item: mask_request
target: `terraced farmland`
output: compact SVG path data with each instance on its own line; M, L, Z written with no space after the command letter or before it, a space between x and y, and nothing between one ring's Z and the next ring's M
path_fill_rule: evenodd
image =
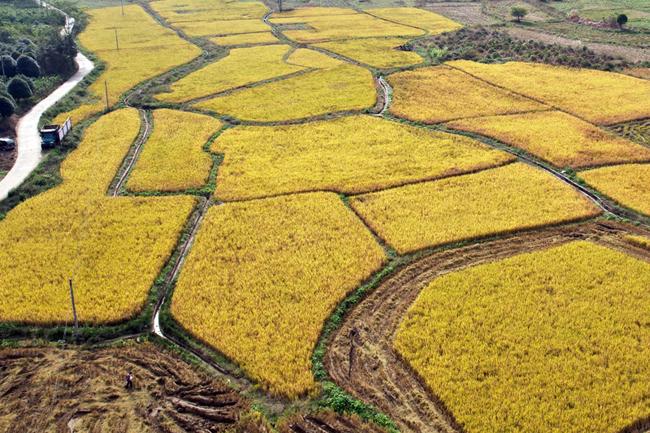
M0 346L0 394L0 431L117 431L268 433L497 433L645 433L650 427L650 336L647 310L650 306L650 149L643 135L650 115L650 81L622 73L643 67L608 58L612 71L545 65L542 43L492 46L430 48L431 36L459 30L462 24L423 7L391 2L303 5L221 0L154 0L87 10L89 23L77 39L105 68L59 107L54 123L72 115L75 128L59 147L48 152L26 186L0 205ZM516 48L518 62L499 55ZM468 8L453 1L440 9ZM173 357L194 363L196 371Z

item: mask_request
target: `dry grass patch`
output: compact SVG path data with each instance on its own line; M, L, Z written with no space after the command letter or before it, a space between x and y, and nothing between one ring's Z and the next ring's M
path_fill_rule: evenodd
M304 69L303 67L287 64L283 58L289 51L290 47L286 45L273 45L256 47L240 48L230 50L228 56L206 66L184 77L170 85L170 92L156 95L157 99L168 102L182 102L272 78L293 73Z
M452 128L470 131L494 138L513 146L521 148L530 153L559 167L583 168L616 163L644 161L650 160L650 149L620 137L565 113L557 111L542 112L477 118L458 120L447 124Z
M239 200L288 193L324 190L352 193L365 192L425 179L434 179L500 165L515 159L511 155L492 149L477 141L464 137L417 128L369 116L354 116L327 121L321 121L298 125L270 127L256 127L246 126L228 129L212 145L212 151L225 153L225 157L219 169L216 195L223 200Z
M446 32L453 31L460 29L462 25L450 19L438 14L429 11L411 7L396 7L392 8L378 8L368 9L366 12L377 17L425 30L430 34L438 34Z
M423 58L414 52L398 50L398 47L406 43L407 39L397 38L369 38L365 39L353 39L345 41L327 42L313 45L325 49L365 64L379 68L389 68L419 64L423 62Z
M86 130L84 138L79 146L62 164L63 184L16 206L0 223L0 261L11 264L11 268L0 274L0 295L5 301L0 304L0 320L51 325L71 322L67 279L74 278L76 310L80 321L91 324L114 322L128 319L141 311L153 283L174 248L183 226L195 203L195 199L188 197L135 198L131 197L109 198L104 195L140 127L139 115L135 109L124 109L104 116Z
M181 274L172 301L171 312L185 329L234 360L254 379L270 392L294 398L314 390L316 385L311 370L311 354L324 322L341 299L381 266L386 259L383 251L360 221L349 211L335 194L315 193L216 206L209 210Z
M507 88L530 97L541 100L548 104L597 124L612 124L650 116L650 81L616 73L587 69L580 69L531 63L513 62L502 64L485 64L462 60L447 63L452 66L463 70L491 83Z
M576 241L542 251L523 254L438 277L423 290L406 315L397 332L394 347L419 374L450 411L466 433L540 432L591 433L621 432L626 427L650 415L648 388L650 381L650 322L646 313L650 308L650 264L615 250L585 241Z
M650 164L627 164L615 166L598 168L581 172L577 174L589 184L601 192L624 206L639 212L650 216Z
M393 101L390 110L394 115L408 119L428 123L437 123L461 118L492 115L517 113L538 110L544 110L550 108L534 101L495 87L474 78L465 73L443 66L438 66L397 73L389 76L388 80L393 88Z
M425 248L462 241L585 219L598 214L599 210L588 200L569 186L543 171L521 163L516 163L502 167L471 174L430 182L421 183L353 197L350 202L352 206L371 227L400 253L406 253Z
M233 116L242 120L257 121L277 121L306 118L333 112L353 110L362 110L373 106L376 101L376 92L371 72L358 67L345 65L336 68L314 71L302 75L252 88L245 89L231 94L211 99L198 103L196 107L214 111L218 113Z
M153 112L154 124L153 132L147 141L131 175L128 182L128 189L135 191L180 191L192 188L200 188L206 184L213 163L212 158L201 149L211 136L215 134L222 125L220 121L209 116L173 110L161 109Z
M122 16L120 7L114 7L88 10L90 22L79 38L82 45L87 49L94 52L106 65L105 71L89 88L89 93L96 98L96 102L85 104L68 113L61 114L56 120L61 122L70 115L75 123L103 110L107 104L104 98L106 82L108 89L109 104L114 105L123 93L142 81L156 76L174 67L189 61L201 53L199 48L183 40L172 31L161 26L138 5L128 5L124 7L125 14ZM117 28L120 50L115 49L115 29Z
M251 45L260 44L271 44L281 42L270 32L258 32L254 33L249 33L227 36L210 38L210 41L218 45L225 46Z

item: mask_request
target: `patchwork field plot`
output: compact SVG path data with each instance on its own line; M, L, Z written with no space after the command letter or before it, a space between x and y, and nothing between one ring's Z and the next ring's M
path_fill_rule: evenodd
M121 7L113 7L89 10L90 22L79 38L82 45L87 49L94 52L106 65L106 69L98 80L90 86L89 93L95 98L95 102L84 104L71 112L60 115L56 120L60 123L70 115L75 123L103 110L106 106L105 96L105 82L108 89L109 105L115 104L123 93L142 81L160 74L174 67L189 61L201 53L199 48L183 40L172 31L161 26L138 5L126 5L122 16ZM116 31L119 42L119 51L116 46ZM175 55L168 55L172 50Z
M312 72L299 76L239 91L232 94L211 99L198 103L196 107L214 111L220 114L226 114L243 120L258 121L277 121L306 118L333 112L365 109L375 105L376 93L372 76L369 71L355 66L347 65Z
M437 181L421 183L353 197L349 203L373 229L400 253L406 253L425 248L467 240L584 219L598 214L599 210L593 204L571 188L547 173L521 163L516 163L502 167Z
M650 112L650 81L615 73L586 69L578 69L532 63L510 62L502 64L484 64L468 61L455 61L447 63L453 67L458 68L486 81L536 99L597 124L612 124L647 117ZM535 85L531 85L531 77L535 77Z
M379 68L388 68L413 65L422 63L423 59L416 53L408 51L402 51L397 48L407 43L407 39L399 38L379 38L373 39L370 38L366 39L356 39L316 44L314 46L319 47L371 66Z
M286 45L278 45L232 49L227 56L202 68L173 83L170 87L170 93L161 93L156 96L159 100L169 102L182 102L268 79L297 72L305 68L289 64L282 58L289 53L290 47Z
M258 19L229 19L231 20L199 21L191 21L174 23L174 26L182 30L187 34L194 37L245 34L259 32L269 32L271 28L262 21Z
M187 22L214 21L218 21L242 19L257 19L261 20L268 10L262 2L252 1L203 0L155 0L150 2L151 7L165 18L169 22L173 24Z
M347 64L342 61L317 51L310 49L304 49L297 49L290 54L287 59L287 63L300 66L307 68L324 69L333 68L346 65Z
M7 263L12 263L11 270L0 274L0 296L7 301L0 304L0 320L44 324L71 322L70 302L67 294L69 277L74 279L77 310L80 321L87 323L103 323L124 320L139 312L155 279L169 256L195 203L192 197L136 198L107 198L105 193L127 151L139 130L140 122L137 110L126 109L103 116L87 130L83 141L62 165L63 184L21 204L9 213L0 225L0 259Z
M397 8L376 8L368 9L366 12L374 16L406 25L425 30L430 34L437 34L460 29L462 25L441 15L426 10L410 7L401 7Z
M625 237L627 238L626 239L635 245L650 251L650 237L643 236L639 235L629 235Z
M625 164L623 165L604 167L581 172L577 175L590 185L614 200L625 206L643 214L650 215L650 164Z
M417 128L369 116L352 116L329 121L312 122L300 125L269 127L236 127L225 131L212 145L212 151L224 153L225 157L219 169L216 195L223 200L239 200L295 192L329 190L347 193L365 192L425 179L434 179L482 169L504 164L515 159L511 155L492 149L477 141L464 137Z
M268 44L279 43L279 40L270 32L257 32L255 33L248 33L226 36L210 38L210 41L218 45L225 46L252 45L255 44Z
M528 152L559 167L583 168L617 163L646 161L650 160L650 149L622 138L563 112L554 111L475 118L454 121L448 124L452 128L474 132L491 137Z
M383 251L360 221L346 208L336 194L316 193L217 206L210 209L179 279L172 303L172 314L188 331L219 350L241 365L244 370L272 393L295 397L313 390L315 385L311 370L310 356L324 322L334 307L343 297L381 266L385 259Z
M222 125L220 121L208 116L186 112L162 109L153 112L154 129L147 141L127 184L128 188L133 191L179 191L191 188L200 188L206 183L213 164L212 158L201 149L209 138L217 132Z
M298 42L307 43L312 43L354 38L402 36L418 36L424 34L423 30L379 19L367 14L357 12L350 8L349 14L338 14L322 15L316 10L313 15L304 14L299 16L274 13L270 21L275 24L301 24L309 27L309 29L287 30L283 32L285 36Z
M435 123L462 118L545 110L551 108L542 104L498 88L474 78L463 72L443 66L434 67L402 72L390 75L388 80L393 89L393 103L390 108L391 113L397 116L416 121Z
M441 276L424 289L408 312L396 335L395 347L442 401L466 432L516 432L529 433L546 431L610 433L619 431L650 414L647 384L650 380L650 333L644 312L650 307L650 263L609 248L582 240L549 249L520 255Z

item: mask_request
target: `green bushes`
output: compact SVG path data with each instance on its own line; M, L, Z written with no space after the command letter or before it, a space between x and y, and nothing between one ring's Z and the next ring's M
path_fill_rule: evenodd
M19 76L15 76L9 81L7 85L7 90L10 95L16 100L25 99L31 97L33 94L33 89L28 80Z
M36 78L40 76L41 72L40 67L36 60L31 57L25 55L21 55L16 62L16 69L17 73L24 75L27 77Z
M11 116L15 111L16 107L12 97L9 95L0 94L0 117L5 118Z

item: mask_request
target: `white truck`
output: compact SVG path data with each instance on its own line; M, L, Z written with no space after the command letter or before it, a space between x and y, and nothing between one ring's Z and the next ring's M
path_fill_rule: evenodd
M68 133L71 130L72 126L71 118L68 117L64 123L60 125L46 125L40 130L40 134L43 148L51 148L60 145L63 139Z

